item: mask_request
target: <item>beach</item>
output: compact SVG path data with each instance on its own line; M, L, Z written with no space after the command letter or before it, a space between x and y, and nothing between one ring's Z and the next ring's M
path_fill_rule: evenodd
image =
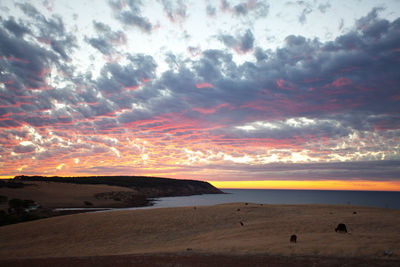
M375 262L374 266L397 266L400 262L400 210L338 205L266 205L247 203L231 203L211 206L149 209L76 214L50 218L0 227L1 247L0 258L9 264L24 264L24 259L36 259L36 261L55 261L63 259L77 260L82 263L103 257L124 260L129 258L134 261L144 256L143 265L147 262L145 258L154 255L155 259L166 260L176 257L181 259L218 257L237 258L238 266L246 266L240 264L241 260L250 257L261 263L273 259L277 260L277 264L288 259L327 261L325 266L338 260L345 262ZM340 222L346 224L348 233L339 233L334 230ZM289 240L294 233L297 237L297 242L292 244Z

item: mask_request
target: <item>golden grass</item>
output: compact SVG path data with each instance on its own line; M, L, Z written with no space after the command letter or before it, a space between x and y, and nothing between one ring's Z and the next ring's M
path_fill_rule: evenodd
M46 182L31 181L27 184L35 184L31 186L26 186L23 188L0 188L0 195L8 196L8 199L16 198L23 199L30 199L34 200L44 207L54 208L59 207L84 207L84 201L88 201L92 203L94 207L117 207L122 206L120 202L112 200L100 200L93 197L97 193L116 191L130 191L134 192L134 190L129 188L123 187L103 185L73 184L68 183ZM7 206L4 203L3 208Z
M384 250L391 250L393 254L392 258L399 259L400 249L400 211L365 207L322 205L263 205L237 203L203 207L170 208L77 214L0 227L0 258L60 257L133 254L144 253L185 252L189 247L193 253L221 253L239 255L247 254L296 255L336 256L351 257L383 257ZM346 223L350 234L340 234L333 230L340 223ZM298 244L289 243L289 239L291 234L297 234Z

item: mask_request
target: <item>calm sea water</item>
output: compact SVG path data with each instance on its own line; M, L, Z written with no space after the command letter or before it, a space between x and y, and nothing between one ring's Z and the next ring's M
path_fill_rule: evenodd
M261 204L339 204L388 208L396 209L400 209L400 192L355 191L342 191L310 190L259 190L237 189L221 189L227 194L211 194L182 197L167 197L157 199L153 208L170 207L197 206L202 206L238 202L245 202Z

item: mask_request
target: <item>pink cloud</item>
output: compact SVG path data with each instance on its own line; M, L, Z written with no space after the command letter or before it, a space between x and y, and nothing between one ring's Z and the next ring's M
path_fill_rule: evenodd
M193 110L203 114L210 114L214 113L219 109L223 107L226 107L230 105L227 103L223 103L215 107L209 108L204 108L196 107L191 110Z
M202 54L202 52L200 48L201 47L191 47L190 45L187 49L187 51L192 55L190 56L194 57L198 56Z
M336 80L332 82L332 86L339 87L341 87L352 84L352 81L350 79L341 77Z
M49 45L51 44L51 40L46 38L37 38L37 41L44 44Z
M212 84L203 82L204 83L196 83L196 87L199 88L214 88L214 86Z
M136 90L140 88L141 86L142 85L138 85L134 86L128 86L122 87L126 90Z
M302 81L305 83L311 83L315 82L320 81L320 78L307 78Z
M399 94L392 96L391 99L395 101L400 101L400 94Z
M211 114L216 112L218 110L215 108L202 108L196 107L194 108L193 109L193 110L203 114Z
M276 81L277 86L281 89L290 90L294 90L295 86L294 84L290 82L283 79L280 79Z
M126 45L127 43L127 38L125 34L121 32L120 32L116 38L110 38L109 37L108 42L115 45Z
M51 90L55 89L51 86L47 85L42 85L44 86L33 87L29 87L25 89L27 90L31 90L29 91L34 90Z
M6 56L8 57L2 57L2 58L7 60L9 61L13 61L21 63L28 64L30 63L29 60L26 60L10 56Z

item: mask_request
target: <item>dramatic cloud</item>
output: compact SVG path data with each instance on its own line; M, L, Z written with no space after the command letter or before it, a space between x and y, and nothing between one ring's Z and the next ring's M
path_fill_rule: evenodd
M51 6L42 6L31 3L8 4L11 14L2 11L0 25L0 152L2 175L33 174L140 174L218 180L346 180L399 181L400 131L399 89L400 81L400 20L397 13L371 5L355 17L334 17L343 7L333 3L295 2L267 4L262 1L231 1L188 3L184 1L143 1L111 1L87 11L87 17L76 14L58 2ZM314 23L320 16L336 18L320 28ZM61 15L55 10L66 10Z

